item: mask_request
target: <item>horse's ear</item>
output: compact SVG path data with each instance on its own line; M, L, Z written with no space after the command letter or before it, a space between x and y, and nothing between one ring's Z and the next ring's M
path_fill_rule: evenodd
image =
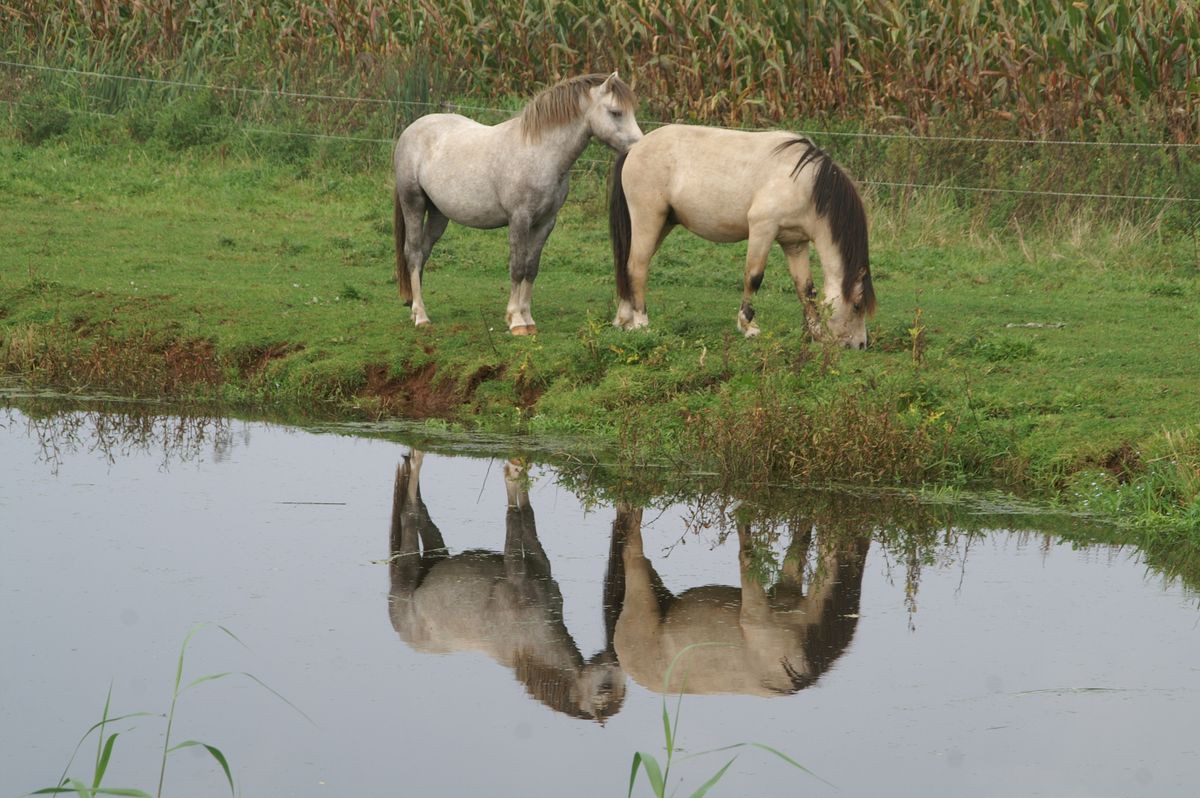
M618 73L615 71L604 80L600 87L603 93L611 93L614 81L619 81Z

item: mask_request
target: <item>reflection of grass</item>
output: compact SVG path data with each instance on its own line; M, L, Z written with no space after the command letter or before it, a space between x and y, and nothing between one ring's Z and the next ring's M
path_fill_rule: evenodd
M676 654L666 672L663 681L662 716L666 753L665 764L661 765L656 757L646 752L636 752L633 757L628 794L632 795L639 769L644 770L654 795L661 798L665 795L676 747L679 719L686 676L686 670L676 705L673 721L668 711L666 696L672 672L683 656L695 648L725 645L710 642L689 644ZM752 742L742 742L693 755L699 756L747 747L752 747L767 751L815 778L820 778L785 754L769 746ZM700 798L719 782L736 759L736 754L691 794L691 798Z
M136 798L151 798L150 794L140 789L104 787L103 781L120 732L113 732L106 737L106 730L118 721L140 717L164 717L155 713L139 712L110 717L111 691L110 687L100 721L88 729L78 743L56 786L37 790L31 795L75 794L83 798L91 798L98 795L132 796ZM203 747L220 766L233 794L234 788L232 773L225 754L218 747L196 740L188 740L171 745L171 735L176 707L181 696L189 690L202 684L235 675L243 676L252 680L278 697L298 712L304 714L289 701L252 674L244 672L225 672L203 675L183 684L183 670L186 650L193 636L208 624L201 624L192 628L185 637L180 649L174 685L169 708L165 716L166 724L156 797L162 795L168 757L174 752L188 748ZM97 732L97 750L89 783L69 776L75 758L83 744L93 732ZM218 629L240 644L240 639L224 626L217 625Z

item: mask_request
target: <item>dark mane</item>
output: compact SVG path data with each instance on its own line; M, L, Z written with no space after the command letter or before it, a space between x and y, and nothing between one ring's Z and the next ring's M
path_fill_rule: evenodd
M818 216L829 219L834 244L838 249L843 262L842 296L845 301L852 302L855 288L861 279L862 289L861 301L864 312L869 315L874 313L876 305L869 265L868 228L864 207L852 180L833 160L830 156L804 136L787 140L773 149L772 155L779 155L795 145L802 145L805 149L791 171L791 177L796 178L804 168L812 163L817 169L813 185L813 197Z

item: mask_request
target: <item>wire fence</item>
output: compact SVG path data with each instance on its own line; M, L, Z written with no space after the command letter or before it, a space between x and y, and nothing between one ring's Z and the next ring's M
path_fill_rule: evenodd
M123 81L232 94L245 94L282 99L391 106L398 118L402 107L513 115L521 109L462 104L448 101L390 99L340 94L303 92L269 88L223 85L121 74L0 60L0 67L101 79ZM830 137L906 141L914 143L957 143L978 145L1053 146L1172 150L1178 151L1200 150L1200 142L1166 142L1051 139L934 135L817 129L793 131L813 138ZM859 179L858 183L879 188L1019 195L1023 196L1191 204L1200 203L1199 197L1024 189L995 186L968 186L951 184ZM254 127L238 125L238 129L247 134L284 136L372 144L393 144L393 139ZM610 161L580 157L573 171L581 171L580 167L608 166ZM672 122L638 119L643 128L662 127ZM113 117L108 113L85 109L65 109L71 112ZM3 100L10 105L27 105L19 101ZM763 128L736 128L717 126L737 130L754 130Z

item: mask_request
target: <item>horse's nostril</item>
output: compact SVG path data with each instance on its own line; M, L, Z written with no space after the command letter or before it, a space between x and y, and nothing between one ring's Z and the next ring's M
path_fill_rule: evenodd
M868 347L866 341L863 341L859 343L857 348L860 350L864 350Z

